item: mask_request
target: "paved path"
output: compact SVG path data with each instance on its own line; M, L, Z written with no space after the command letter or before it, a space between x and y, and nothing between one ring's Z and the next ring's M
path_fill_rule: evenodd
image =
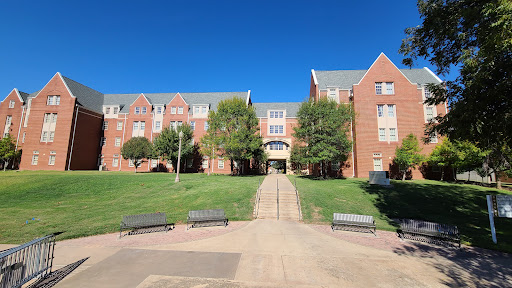
M279 220L292 220L299 221L299 212L296 197L295 188L286 176L282 174L268 174L260 186L261 192L258 215L258 219L277 219L279 213ZM279 195L279 205L277 201ZM279 194L276 192L279 188Z
M453 248L442 248L410 241L402 242L392 232L378 231L376 237L371 234L339 231L331 232L328 225L307 225L292 221L259 219L251 222L233 222L229 231L223 227L195 228L187 231L184 225L178 225L174 231L131 236L118 240L111 234L57 242L55 265L66 265L90 256L79 270L68 277L54 287L267 287L436 287L451 286L480 287L512 287L512 255L477 249L465 248L463 252ZM182 242L186 239L198 239L199 235L209 238L194 241Z

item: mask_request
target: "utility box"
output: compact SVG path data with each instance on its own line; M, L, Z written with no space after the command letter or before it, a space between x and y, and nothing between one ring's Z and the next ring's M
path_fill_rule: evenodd
M369 184L373 184L385 186L390 186L389 171L369 171Z

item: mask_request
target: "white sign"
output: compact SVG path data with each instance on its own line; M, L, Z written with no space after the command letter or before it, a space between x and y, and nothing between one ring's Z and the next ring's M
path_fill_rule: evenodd
M506 195L496 195L496 203L497 205L498 217L512 218L512 196Z

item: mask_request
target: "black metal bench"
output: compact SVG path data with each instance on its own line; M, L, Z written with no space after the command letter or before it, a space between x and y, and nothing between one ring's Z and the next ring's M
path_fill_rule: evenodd
M129 229L131 231L124 235L127 235L146 233L160 231L168 231L170 226L173 227L169 229L174 229L174 223L167 223L166 213L152 213L150 214L144 214L123 216L123 219L120 225L120 238L123 236L121 231Z
M372 233L376 234L376 226L374 221L373 216L363 215L347 214L337 213L333 213L333 221L331 227L333 232L337 227L344 228L350 228L347 230L357 230L355 229L361 230L361 228L365 229L369 229Z
M227 226L228 220L225 214L224 209L215 209L211 210L190 210L187 219L187 231L189 228L189 224L191 224L190 228L196 227L196 224L201 223L207 224L208 226L222 223L222 225Z
M413 240L428 242L438 243L440 241L448 241L458 243L459 249L461 246L460 235L457 226L425 221L420 220L406 219L401 219L400 228L398 232L399 236L403 239L406 238Z

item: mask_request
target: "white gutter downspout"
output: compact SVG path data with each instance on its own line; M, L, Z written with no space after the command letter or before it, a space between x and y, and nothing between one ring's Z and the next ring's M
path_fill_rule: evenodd
M124 114L124 118L123 131L122 140L122 144L124 144L125 135L126 121L126 114ZM119 171L121 171L121 166L123 157L122 157L120 152L119 163Z
M353 174L352 178L355 178L355 167L354 150L354 144L353 129L353 125L352 110L353 100L350 107L351 119L350 123L351 133L351 142L352 148L351 152L352 156L352 170ZM352 94L352 98L354 97ZM349 96L350 98L350 95Z
M77 122L78 110L78 106L79 105L75 104L76 108L75 117L75 121L73 130L73 134L71 148L68 164L67 170L69 171L70 170L70 166L72 157L74 143L76 128Z
M18 132L16 143L16 146L15 150L17 150L18 146L20 133L21 129L22 122L25 110L25 107L22 107L22 112L21 116L20 123L19 127Z

